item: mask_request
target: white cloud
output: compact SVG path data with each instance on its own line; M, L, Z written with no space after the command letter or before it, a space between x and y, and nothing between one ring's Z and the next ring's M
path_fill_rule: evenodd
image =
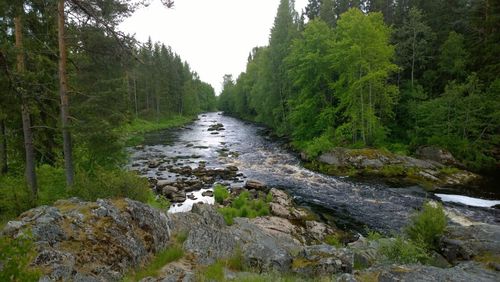
M174 51L190 64L191 68L199 74L201 79L211 84L219 94L221 88L223 74L232 74L236 78L245 68L248 55L253 47L267 45L270 31L276 15L279 0L176 0L174 9L167 9L162 6L159 0L155 0L149 7L141 9L121 24L120 29L128 33L135 34L140 41L146 41L149 36L155 41L159 41L171 46ZM296 4L296 10L300 11L306 4L308 0L298 0Z

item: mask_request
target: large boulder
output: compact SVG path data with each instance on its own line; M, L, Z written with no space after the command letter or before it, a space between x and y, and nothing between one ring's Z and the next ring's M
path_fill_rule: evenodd
M170 233L167 216L159 211L141 203L127 199L111 200L99 200L95 202L84 202L77 199L57 201L53 207L42 206L28 211L22 214L17 221L9 222L3 230L3 235L15 237L31 232L35 243L37 255L32 265L40 267L43 271L45 281L119 281L126 270L144 263L151 255L166 247L169 241Z
M415 153L416 157L422 159L431 160L439 163L445 165L452 166L456 166L460 165L459 163L449 151L433 146L422 146L417 149Z
M447 260L453 263L457 263L461 261L468 260L478 257L485 256L487 257L491 255L497 256L497 259L500 259L500 232L500 225L484 224L474 224L467 226L453 225L448 227L445 235L441 241L441 252Z

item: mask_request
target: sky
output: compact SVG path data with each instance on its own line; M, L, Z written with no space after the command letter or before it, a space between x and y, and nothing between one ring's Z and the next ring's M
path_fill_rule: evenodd
M201 79L213 86L217 94L221 92L223 74L232 74L235 79L245 69L248 56L253 47L268 45L269 36L280 0L176 0L174 9L168 9L162 6L159 0L154 0L150 6L139 10L121 24L119 28L126 33L135 34L137 39L145 43L150 36L153 41L158 41L170 46L184 60L188 62L192 70L197 72ZM296 10L300 12L308 1L304 0L296 0Z

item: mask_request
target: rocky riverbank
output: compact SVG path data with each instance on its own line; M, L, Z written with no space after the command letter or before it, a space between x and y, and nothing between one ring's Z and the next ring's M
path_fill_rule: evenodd
M320 155L314 159L309 158L304 152L300 154L301 158L305 163L306 167L329 175L344 176L378 177L383 179L390 184L397 185L420 185L431 190L437 187L450 186L462 186L479 180L480 176L471 172L462 169L462 165L454 159L450 153L441 149L430 147L424 147L418 150L417 154L419 158L399 155L386 151L374 149L357 149L335 148L326 153Z
M148 263L153 255L161 250L169 247L175 234L185 234L186 239L183 243L184 255L181 259L164 266L157 277L146 278L141 281L196 281L203 277L206 267L230 259L238 261L241 269L236 270L222 263L223 279L236 280L254 275L289 275L304 279L322 278L326 281L435 281L495 281L499 280L500 227L496 225L481 224L453 225L448 228L447 235L442 239L440 252L435 255L440 263L435 266L416 264L401 264L390 262L380 250L382 244L395 239L387 238L368 239L361 236L349 237L335 227L319 221L307 211L296 207L290 197L282 191L271 188L271 215L253 218L236 218L231 226L227 224L215 205L195 204L191 212L173 214L169 215L141 203L125 199L119 200L100 200L96 202L84 202L74 199L57 202L53 207L40 207L24 213L15 221L9 222L3 231L3 236L17 237L31 232L35 245L36 256L31 265L40 269L44 275L41 281L119 281L128 270ZM339 238L335 245L327 238Z

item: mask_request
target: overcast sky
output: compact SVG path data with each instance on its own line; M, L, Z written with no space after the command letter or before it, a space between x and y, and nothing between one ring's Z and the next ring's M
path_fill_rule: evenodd
M280 0L176 0L174 9L166 9L161 5L159 0L154 0L150 6L139 10L121 25L120 29L128 33L135 34L137 39L144 43L150 35L153 41L159 41L171 46L174 51L190 64L191 68L199 74L202 80L211 84L218 94L221 90L222 78L224 74L232 74L235 79L245 68L248 55L253 47L267 45L271 30ZM308 0L296 0L296 10L300 12L306 4Z

